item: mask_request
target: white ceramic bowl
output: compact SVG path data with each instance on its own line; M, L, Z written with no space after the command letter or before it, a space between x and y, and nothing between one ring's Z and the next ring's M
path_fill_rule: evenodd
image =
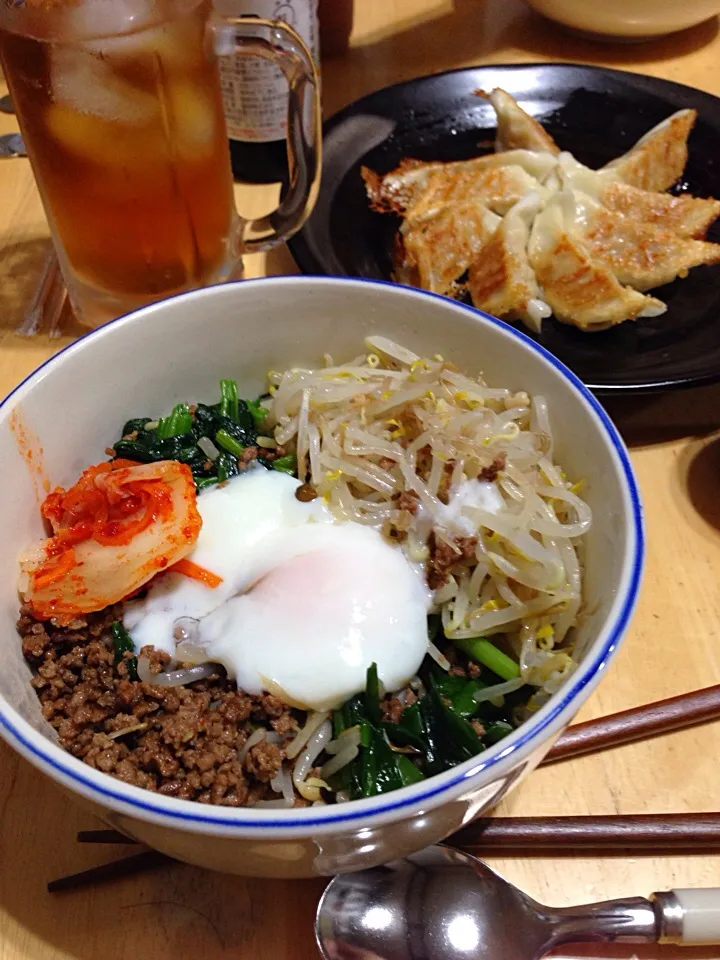
M3 465L4 510L0 519L0 609L4 637L0 678L0 733L15 749L113 827L169 855L209 868L246 875L298 877L330 874L388 861L440 840L494 804L540 760L599 681L626 628L636 600L642 566L643 538L640 502L626 450L603 409L567 369L522 334L499 321L444 298L400 286L352 280L287 277L217 286L158 303L93 331L39 368L0 405L0 461ZM578 633L579 669L561 691L524 726L490 750L435 778L390 794L342 805L285 811L221 808L173 799L132 787L90 768L59 748L41 715L15 628L17 613L17 556L27 543L41 535L37 456L53 484L71 484L85 466L100 459L125 419L142 414L161 414L177 401L213 398L219 377L237 377L244 396L262 391L266 371L300 363L316 364L325 351L340 359L357 355L367 334L385 334L423 355L443 354L469 373L483 370L488 382L545 395L556 433L556 457L572 476L588 478L587 496L596 517L587 541L586 616ZM20 447L23 436L37 453L30 465Z
M709 19L720 12L720 0L527 0L530 5L543 15L568 27L609 40L622 39L639 41L683 30Z

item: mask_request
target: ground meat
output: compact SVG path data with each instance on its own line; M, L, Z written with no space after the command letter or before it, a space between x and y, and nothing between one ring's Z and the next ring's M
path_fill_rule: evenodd
M283 715L288 709L286 705L278 698L271 694L262 695L261 702L262 710L268 717L277 718Z
M477 720L470 720L471 725L479 737L483 737L486 731L485 728L481 722Z
M454 566L474 559L477 542L477 537L454 538L452 543L438 536L432 531L428 540L428 546L430 554L426 567L426 574L427 582L431 589L437 589L447 582Z
M31 663L39 662L43 657L50 642L50 638L43 625L39 623L34 623L29 632L24 635L22 639L22 649L24 657ZM18 629L22 630L25 618L21 618L18 622Z
M271 719L271 725L274 731L282 735L296 734L299 729L299 725L298 720L294 718L289 711L276 719Z
M403 690L400 695L386 696L382 702L382 706L383 716L385 720L393 723L398 723L405 708L416 702L418 698L411 688L408 687Z
M253 697L238 689L223 673L185 687L170 687L130 680L125 659L116 664L110 626L123 615L121 604L66 625L51 621L38 623L24 607L18 622L24 656L36 671L31 682L41 703L43 715L57 732L61 746L90 766L132 785L184 799L229 806L252 805L260 800L278 797L268 784L278 771L284 758L281 745L264 742L253 747L241 763L238 753L258 724L289 739L298 731L298 720L293 710L272 695ZM148 646L140 652L149 659L152 674L166 670L170 657Z
M287 452L285 447L279 445L274 448L258 448L258 454L266 463L271 463L280 458L286 456Z
M468 660L463 664L457 663L453 664L448 672L452 676L466 677L470 679L477 679L481 674L481 669L479 665L472 661Z
M140 651L140 656L148 661L150 673L154 675L165 671L171 660L170 656L164 651L156 649L151 646L144 646Z
M409 490L394 494L392 499L394 500L398 509L402 511L406 511L414 516L417 512L419 504L419 496L414 490Z
M250 748L245 759L245 766L249 774L263 783L267 783L277 775L285 755L278 745L264 740Z
M413 410L402 410L396 414L399 425L400 435L397 442L404 448L408 447L425 429L423 422ZM430 454L432 449L427 444L416 453L416 463L420 463L424 461L431 462Z
M499 473L505 468L507 457L504 451L494 457L490 465L482 468L478 475L478 480L492 482L496 481Z
M449 501L450 486L455 465L455 460L448 460L444 466L437 492L437 496L440 501L447 504Z

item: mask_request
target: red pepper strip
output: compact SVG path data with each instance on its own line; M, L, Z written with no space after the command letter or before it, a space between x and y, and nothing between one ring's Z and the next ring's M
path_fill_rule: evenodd
M157 516L158 512L154 497L150 496L146 499L144 513L137 519L122 523L116 520L109 521L104 517L99 518L93 526L93 539L103 545L127 545L138 534L147 528Z
M172 565L169 569L175 572L189 577L203 583L209 587L216 588L223 583L223 578L215 574L190 560L185 558Z
M75 557L74 550L70 548L60 555L57 559L56 563L49 568L41 568L33 573L33 584L35 589L40 590L50 585L60 579L72 570L75 565Z
M46 556L49 558L58 556L68 549L88 539L92 536L92 523L88 521L82 521L70 527L63 529L49 540L46 547Z

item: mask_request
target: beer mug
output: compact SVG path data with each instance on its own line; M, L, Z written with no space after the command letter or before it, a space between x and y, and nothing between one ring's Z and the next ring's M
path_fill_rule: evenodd
M169 295L241 276L242 254L271 248L297 231L312 210L319 184L321 156L321 124L317 77L313 60L302 39L284 23L248 17L226 18L216 15L210 0L0 0L0 56L72 305L81 323L92 326ZM217 60L220 55L263 58L279 66L289 84L288 129L289 182L276 212L260 221L246 222L236 212Z

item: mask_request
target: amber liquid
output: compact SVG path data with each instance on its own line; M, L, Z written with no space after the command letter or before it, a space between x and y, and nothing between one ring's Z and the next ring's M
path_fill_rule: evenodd
M45 208L61 250L61 262L80 311L89 293L114 304L116 313L170 294L228 278L234 256L234 207L223 110L215 58L206 29L211 0L185 3L182 15L155 22L135 32L99 39L77 39L72 36L73 19L57 35L27 36L0 30L0 54Z

